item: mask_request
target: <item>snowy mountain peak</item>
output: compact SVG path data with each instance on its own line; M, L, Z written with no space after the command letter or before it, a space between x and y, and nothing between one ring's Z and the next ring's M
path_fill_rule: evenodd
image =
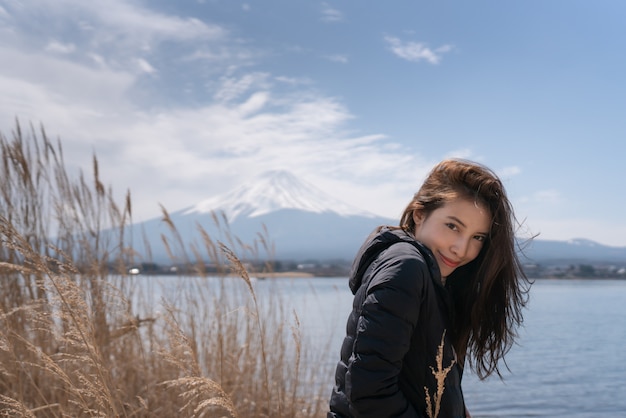
M240 216L255 217L283 209L295 209L318 213L333 212L343 216L350 216L355 215L369 217L374 217L375 215L351 206L334 198L311 184L300 179L288 171L280 170L274 170L263 173L251 182L222 195L207 199L186 210L183 214L217 212L224 212L230 223Z
M569 244L584 247L597 247L599 244L593 241L587 239L581 238L574 238L576 239L571 239L566 242Z

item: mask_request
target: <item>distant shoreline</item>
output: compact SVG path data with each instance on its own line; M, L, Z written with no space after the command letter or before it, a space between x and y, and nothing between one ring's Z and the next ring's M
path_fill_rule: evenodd
M248 271L247 273L250 278L258 279L260 280L276 278L324 278L330 276L317 276L312 273L306 272L287 271L283 272L265 272L257 273ZM189 274L174 272L146 272L142 273L131 273L130 276L189 276ZM206 273L198 275L200 276L235 277L241 277L241 275L236 273L216 273Z
M252 279L262 280L280 278L317 278L321 279L330 278L348 278L348 275L318 275L309 272L295 271L273 272L265 272L257 273L248 271L248 276ZM527 276L532 280L553 280L557 281L580 280L590 281L613 280L626 280L626 277L622 276L603 276L595 277L573 276ZM147 276L185 276L185 274L167 273L140 273L140 275ZM214 276L226 277L241 277L238 273L215 273ZM209 276L213 276L212 274L205 274Z
M318 277L311 273L301 272L288 271L286 272L273 272L257 273L253 273L249 272L250 277L255 277L262 280L264 279L279 278L309 278ZM231 275L236 275L235 273Z

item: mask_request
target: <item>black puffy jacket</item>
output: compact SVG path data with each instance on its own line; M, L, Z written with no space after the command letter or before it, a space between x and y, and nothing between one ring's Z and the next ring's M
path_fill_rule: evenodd
M359 251L352 267L349 285L354 295L353 310L347 321L346 336L341 348L341 359L337 365L328 418L351 417L416 417L465 418L465 407L461 388L462 368L458 363L451 342L453 307L447 291L442 284L437 263L430 251L403 230L384 227L370 235ZM445 378L445 388L439 404L440 408L436 416L437 383L433 372L451 367ZM443 338L443 356L438 366L437 357ZM427 412L429 404L426 398L430 399L430 416Z

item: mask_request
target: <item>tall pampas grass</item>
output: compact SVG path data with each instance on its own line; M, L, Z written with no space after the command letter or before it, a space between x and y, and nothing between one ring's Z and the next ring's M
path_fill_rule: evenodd
M101 168L95 155L91 162L92 174L70 173L66 166L60 141L50 141L43 128L24 131L18 123L10 139L0 133L0 416L37 417L313 417L325 415L325 388L310 387L301 377L315 379L318 365L301 361L310 357L302 343L302 335L297 316L285 311L280 293L259 300L249 273L239 256L273 251L268 231L262 231L256 243L243 243L229 232L226 219L214 213L213 221L223 229L219 240L198 224L199 242L187 243L182 240L166 209L162 208L163 220L169 229L160 243L147 243L144 255L134 249L128 231L133 219L130 190L119 205L101 179ZM150 245L165 245L172 259L194 274L173 278L160 300L154 300L152 278L128 276L128 268L150 257ZM218 266L219 277L208 277L206 262Z

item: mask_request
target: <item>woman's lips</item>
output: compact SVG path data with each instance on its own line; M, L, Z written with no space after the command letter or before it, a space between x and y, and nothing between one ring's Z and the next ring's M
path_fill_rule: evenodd
M440 256L444 264L446 264L448 267L455 268L458 266L459 266L460 262L455 262L447 258L441 254L440 255Z

